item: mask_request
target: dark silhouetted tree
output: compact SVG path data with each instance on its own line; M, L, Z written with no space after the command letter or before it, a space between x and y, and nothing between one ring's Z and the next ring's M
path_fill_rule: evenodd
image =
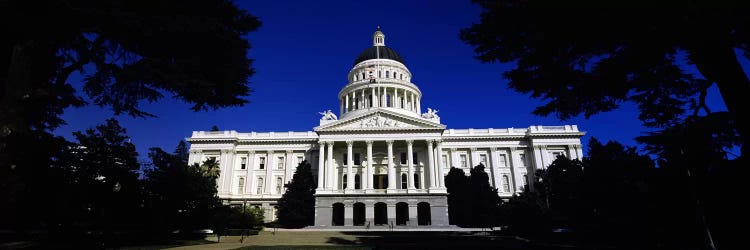
M313 178L311 170L311 165L305 160L298 165L291 182L285 185L287 189L278 202L279 206L278 215L278 221L282 226L295 228L304 227L309 225L313 225L315 214L315 200L314 195L316 187Z
M471 225L477 227L490 227L495 226L498 220L497 215L498 207L501 205L502 201L497 193L497 189L492 187L490 184L490 180L484 166L481 164L471 169L468 179L468 183L469 189L468 194L471 200L469 200L471 209L469 212L471 219Z
M450 171L445 177L445 183L448 194L448 200L449 222L451 225L466 226L470 223L470 215L468 214L470 209L469 200L469 180L463 170L453 167L451 167Z
M515 62L515 68L503 74L512 89L548 101L533 112L540 115L554 114L563 119L582 114L586 116L615 109L623 102L631 101L637 104L641 112L639 117L647 126L660 127L679 124L685 113L711 112L705 102L707 89L716 84L745 144L750 140L750 124L742 117L750 117L750 83L738 60L738 55L750 57L750 19L745 8L715 1L694 1L670 4L668 8L645 8L641 2L625 1L594 3L587 1L515 1L473 0L483 8L479 22L461 31L461 39L474 47L478 59L484 62ZM694 67L701 74L692 74ZM747 154L747 145L742 151Z
M176 148L174 152L174 155L180 159L186 164L188 163L189 153L189 149L185 141L183 140L181 140Z
M214 175L212 171L206 171L206 168L199 164L186 165L179 156L170 154L158 148L151 148L149 155L152 162L152 167L145 170L146 180L146 187L149 193L147 204L152 214L151 220L154 228L167 229L186 229L205 228L211 226L212 211L221 205L217 195L216 179L219 175ZM202 165L214 165L216 163L209 160Z

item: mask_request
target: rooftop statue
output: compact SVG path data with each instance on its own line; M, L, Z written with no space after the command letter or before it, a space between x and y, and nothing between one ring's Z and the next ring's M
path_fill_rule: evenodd
M322 114L321 120L338 120L337 116L330 110L327 110L323 112L318 112L321 116Z

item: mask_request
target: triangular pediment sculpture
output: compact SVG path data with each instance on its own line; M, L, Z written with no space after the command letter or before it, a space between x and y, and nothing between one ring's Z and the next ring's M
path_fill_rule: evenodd
M415 129L419 130L430 129L445 129L444 125L432 122L432 121L417 117L412 117L394 112L380 110L376 110L354 117L329 123L315 128L315 131L336 131L359 130L383 130L404 129L408 130Z

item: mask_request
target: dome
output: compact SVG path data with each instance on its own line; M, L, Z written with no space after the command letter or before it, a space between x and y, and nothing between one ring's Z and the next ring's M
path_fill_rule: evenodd
M400 55L393 49L386 46L373 46L368 48L361 52L354 62L354 65L367 60L374 59L388 59L397 61L401 63L404 63Z

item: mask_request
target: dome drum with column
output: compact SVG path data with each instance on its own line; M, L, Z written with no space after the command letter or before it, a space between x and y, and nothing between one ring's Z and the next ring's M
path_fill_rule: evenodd
M403 60L396 51L385 46L383 33L378 29L373 36L373 46L362 52L355 61L355 65L349 72L347 85L339 92L340 112L340 118L344 118L358 115L374 108L390 110L402 114L419 118L421 113L421 92L417 86L411 82L411 73L404 64Z

